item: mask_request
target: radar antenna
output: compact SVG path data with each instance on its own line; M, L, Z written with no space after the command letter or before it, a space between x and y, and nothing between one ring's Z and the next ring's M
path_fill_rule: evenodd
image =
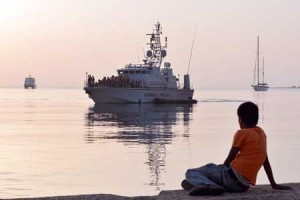
M161 22L157 22L153 31L153 33L149 34L145 34L150 36L150 42L146 44L150 46L150 50L147 51L146 56L146 60L145 64L147 64L151 66L152 67L160 67L163 60L166 55L166 51L167 43L165 46L161 46L161 43L160 36L162 33L162 27L160 23Z

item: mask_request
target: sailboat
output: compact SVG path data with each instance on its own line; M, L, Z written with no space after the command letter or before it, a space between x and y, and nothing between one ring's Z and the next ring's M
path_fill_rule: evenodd
M259 63L260 65L259 52L260 54L259 49L259 35L257 38L257 57L255 65L254 74L254 82L255 82L255 78L257 77L257 81L256 85L255 83L252 86L253 87L255 91L266 91L270 88L269 87L267 83L265 83L264 78L264 59L263 59L262 76L262 82L260 82L260 68Z

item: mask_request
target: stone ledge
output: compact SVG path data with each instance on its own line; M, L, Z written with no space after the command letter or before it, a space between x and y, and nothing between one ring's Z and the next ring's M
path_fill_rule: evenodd
M109 194L99 194L85 195L63 196L46 197L30 198L19 198L14 200L182 200L180 199L189 200L202 200L206 199L211 200L270 200L276 199L277 200L285 199L284 200L300 200L300 183L291 183L289 184L284 184L293 188L293 190L274 190L268 185L260 185L250 188L247 192L241 193L226 193L220 196L189 196L187 191L181 190L174 190L162 191L156 196L146 196L128 197Z

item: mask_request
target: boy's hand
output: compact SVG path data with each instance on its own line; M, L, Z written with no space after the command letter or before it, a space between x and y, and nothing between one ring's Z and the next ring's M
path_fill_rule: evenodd
M288 186L282 185L277 184L274 179L270 163L269 162L268 157L267 155L265 161L263 165L269 180L273 189L278 190L292 190L292 188Z
M292 188L288 186L276 184L272 185L272 188L276 190L292 190Z

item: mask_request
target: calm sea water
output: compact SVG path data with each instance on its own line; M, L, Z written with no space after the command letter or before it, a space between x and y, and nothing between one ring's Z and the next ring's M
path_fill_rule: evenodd
M260 120L259 125L265 129L268 139L268 151L275 178L279 182L300 182L300 160L298 155L300 151L300 90L294 89L271 89L266 93L256 93L250 89L204 89L195 91L195 97L199 102L195 105L153 105L149 104L135 105L105 105L95 106L82 89L42 89L30 90L1 88L0 93L0 198L65 195L76 194L107 193L130 196L141 195L156 195L162 190L179 189L186 169L203 165L210 162L222 163L226 157L230 148L233 135L238 128L236 110L240 103L250 100L256 102L260 109ZM269 183L262 169L258 177L258 184Z

